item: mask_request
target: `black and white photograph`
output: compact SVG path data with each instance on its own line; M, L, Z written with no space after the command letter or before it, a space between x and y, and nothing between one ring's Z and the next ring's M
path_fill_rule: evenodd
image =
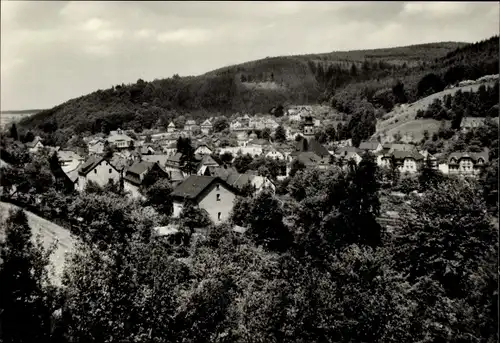
M500 2L334 1L31 1L1 0L0 147L0 343L498 343L499 243L498 196Z

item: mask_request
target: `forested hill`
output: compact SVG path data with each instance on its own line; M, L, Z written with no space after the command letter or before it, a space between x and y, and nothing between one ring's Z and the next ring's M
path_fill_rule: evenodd
M315 103L327 101L351 114L356 109L349 101L358 102L358 98L369 98L378 91L391 86L398 79L403 79L410 98L414 97L416 85L423 75L432 72L444 78L452 69L457 71L449 79L464 79L498 72L498 36L475 44L445 42L386 49L367 50L269 58L222 68L200 76L180 77L176 75L170 78L148 82L141 80L129 85L119 85L74 99L25 119L19 124L23 129L42 130L49 134L59 128L66 132L96 132L102 129L104 123L109 130L118 127L140 129L149 128L157 124L166 124L174 117L183 114L196 119L219 113L226 114L237 112L266 113L276 105ZM336 97L346 91L346 103L340 103Z

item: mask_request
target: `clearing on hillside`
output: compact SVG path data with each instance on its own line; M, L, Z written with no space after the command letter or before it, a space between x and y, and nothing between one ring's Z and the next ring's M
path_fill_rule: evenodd
M384 137L389 137L398 132L403 136L413 134L415 138L420 139L424 130L435 132L439 126L438 121L425 119L415 119L418 110L426 110L429 105L436 99L443 99L444 96L450 94L452 95L459 90L470 92L476 92L481 85L492 86L495 82L485 82L475 84L447 89L437 93L432 94L411 104L405 104L396 108L392 111L386 114L381 120L377 122L376 132L372 137L374 138L380 135L384 141ZM438 127L434 127L436 122L438 123Z
M61 227L26 210L25 211L28 219L28 223L32 230L33 241L37 235L41 235L43 245L46 249L56 242L57 242L56 248L50 258L54 274L51 273L51 279L55 284L60 285L66 254L72 252L75 246L76 240L67 229ZM9 209L20 208L10 203L0 202L0 218L6 218L8 214ZM4 237L5 229L3 225L0 229L0 237Z

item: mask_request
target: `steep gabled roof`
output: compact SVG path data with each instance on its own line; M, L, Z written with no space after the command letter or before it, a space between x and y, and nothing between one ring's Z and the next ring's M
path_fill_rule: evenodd
M212 126L212 124L209 119L207 119L200 125L203 126Z
M172 191L171 196L176 198L189 199L193 200L195 199L212 184L217 182L223 184L232 191L234 191L234 189L221 179L217 177L207 176L191 175L185 180L181 183Z
M302 152L312 152L321 157L328 156L330 155L327 149L315 139L313 138L308 141L304 138L297 142L296 143L296 150Z
M456 161L457 164L459 160L463 158L470 158L475 162L476 162L481 158L483 161L485 163L489 161L489 157L488 150L487 152L486 150L479 153L465 152L455 152L451 153L448 157L448 161L450 164L453 157Z
M91 156L88 160L84 162L82 166L80 168L78 173L83 176L87 174L97 166L100 162L104 160L104 157L95 156Z

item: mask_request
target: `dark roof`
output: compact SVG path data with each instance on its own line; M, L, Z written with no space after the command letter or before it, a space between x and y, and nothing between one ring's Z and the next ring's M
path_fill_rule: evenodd
M142 181L139 175L152 169L156 168L164 173L165 177L168 177L169 174L165 171L155 162L140 161L134 164L129 168L127 170L125 174L124 179L133 184L137 185L141 185Z
M320 156L319 156L313 152L300 152L296 157L297 160L301 162L306 166L313 166L319 164L322 160Z
M452 158L455 158L457 164L460 159L465 158L470 158L475 162L476 162L481 158L483 161L485 163L489 161L489 156L488 151L483 151L479 153L465 152L454 152L450 154L448 158L448 162L450 163Z
M401 151L397 150L392 152L392 157L393 155L395 159L399 160L407 158L412 158L416 160L420 160L424 159L424 156L419 153L415 151Z
M174 189L171 194L172 197L187 199L195 199L205 190L212 184L216 182L223 183L230 187L224 181L217 177L207 176L191 175Z
M218 177L226 181L230 174L237 173L236 169L232 168L216 167L212 166L208 166L206 171L204 172L207 173L208 171L209 176L210 176Z
M296 143L296 151L305 152L313 152L320 157L329 156L330 154L326 148L315 139L313 138L308 141L304 138L297 142Z
M176 163L176 164L180 163L180 162L182 155L181 153L175 153L175 154L169 157L166 162L167 164L170 163Z
M362 153L361 149L359 149L353 146L345 146L347 147L342 147L337 150L337 155L345 155L348 153L355 153L360 154Z
M95 156L91 156L88 160L84 162L82 166L80 167L79 172L80 175L85 175L89 172L94 169L94 167L98 165L100 162L104 160L104 158L103 157Z
M165 166L166 163L169 157L168 155L144 155L143 157L142 155L142 160L152 162L156 162L161 166Z
M135 163L126 170L127 173L132 173L138 175L139 175L148 170L155 164L154 162L143 161Z
M364 150L376 150L380 142L376 141L366 141L360 143L359 149Z
M393 143L391 143L389 148L389 152L394 151L416 151L416 147L415 146L411 144Z

